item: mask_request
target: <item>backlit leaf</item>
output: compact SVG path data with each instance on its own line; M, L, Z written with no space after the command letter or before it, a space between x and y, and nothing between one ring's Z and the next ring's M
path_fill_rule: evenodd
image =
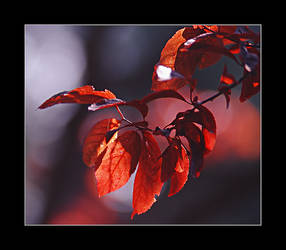
M168 67L177 72L186 78L173 78L169 80L165 81L158 81L156 70L156 68L154 68L152 79L152 91L157 91L162 90L171 89L175 90L181 88L186 85L194 72L198 62L200 58L194 57L190 57L184 53L180 52L179 48L189 39L190 39L202 33L200 30L197 31L191 27L187 27L177 31L168 41L162 51L160 59L158 64Z
M189 163L189 158L184 148L182 147L180 151L176 167L175 169L180 169L183 171L175 171L172 176L171 178L169 194L168 195L169 197L175 194L181 190L185 184L188 179L189 169L190 161Z
M211 152L213 149L215 145L216 139L216 122L214 117L212 113L209 109L202 105L199 105L198 108L200 111L202 115L202 132L204 136L204 144L205 142L204 148L205 146L204 152L205 154Z
M104 155L105 150L107 145L106 136L105 138L106 133L112 130L116 130L120 125L120 121L119 121L114 118L109 118L111 119L105 119L95 124L89 132L84 142L83 147L83 160L85 164L89 167L94 167L99 166ZM109 143L113 142L117 137L117 133L113 134L111 138L109 138Z
M224 69L223 74L222 74L220 79L220 83L218 87L218 90L224 94L226 101L226 106L228 109L229 105L231 92L231 89L227 87L229 87L229 85L236 83L236 81L233 75L229 73L228 73L226 64L225 66L224 64Z
M114 141L108 144L106 153L105 154L100 165L95 172L95 176L97 181L97 188L99 197L116 190L126 184L129 179L131 175L135 170L140 156L141 150L141 139L139 135L136 131L127 131L121 135Z
M163 184L160 179L161 175L161 168L162 160L160 157L161 154L160 149L156 141L150 132L144 131L143 134L142 151L141 156L139 160L139 164L134 183L133 194L133 211L131 217L132 220L135 214L141 214L145 212L150 209L152 205L156 200L154 195L159 195Z
M168 180L172 176L175 171L176 166L178 161L178 146L173 143L166 148L162 155L162 162L161 177L161 181L164 182Z
M94 90L94 87L90 85L85 85L85 86L77 88L73 90L69 91L64 91L57 94L53 96L47 100L42 104L39 107L39 109L43 109L60 103L70 103L89 104L96 103L101 101L104 99L115 99L116 97L111 91L107 90L102 91L98 91Z

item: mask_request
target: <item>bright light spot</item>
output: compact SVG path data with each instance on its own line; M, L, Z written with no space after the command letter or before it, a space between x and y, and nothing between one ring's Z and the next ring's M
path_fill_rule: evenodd
M160 64L157 68L156 72L158 77L158 81L164 81L172 79L171 75L172 71L172 69L168 67L161 65Z
M244 67L246 71L251 72L252 71L251 67L246 64L245 63Z
M194 38L188 40L183 44L186 46L191 46L196 40L197 39L192 39Z

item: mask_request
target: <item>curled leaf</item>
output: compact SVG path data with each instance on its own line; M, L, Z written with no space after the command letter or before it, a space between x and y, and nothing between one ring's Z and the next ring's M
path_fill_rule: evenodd
M107 90L102 91L98 91L94 90L94 87L90 85L87 85L80 87L70 91L64 91L57 94L53 96L48 99L42 104L39 107L39 109L44 109L53 105L61 103L71 103L88 104L97 103L105 99L115 99L116 97L111 91Z

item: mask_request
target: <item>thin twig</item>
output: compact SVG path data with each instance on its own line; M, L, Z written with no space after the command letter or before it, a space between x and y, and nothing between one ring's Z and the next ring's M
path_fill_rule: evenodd
M197 103L199 105L205 104L206 103L210 101L212 101L216 98L224 93L223 91L219 91L219 92L208 98L202 101ZM227 87L229 89L231 89L240 84L245 78L249 76L250 73L246 73L248 74L244 74L239 80L240 81L235 82Z

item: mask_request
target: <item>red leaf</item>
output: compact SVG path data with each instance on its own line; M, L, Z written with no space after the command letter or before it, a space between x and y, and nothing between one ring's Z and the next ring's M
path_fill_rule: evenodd
M188 140L191 152L191 166L192 174L195 174L196 177L199 177L200 172L203 167L203 159L205 148L205 146L203 134L199 127L193 123L189 121L184 121L183 124L184 135L187 139Z
M173 143L172 144L168 146L165 150L162 155L162 162L161 177L161 181L164 182L168 180L172 176L175 171L176 166L178 161L178 146Z
M168 196L169 197L175 194L180 191L185 184L188 178L189 170L189 164L190 166L189 158L184 148L181 147L181 148L178 159L177 164L175 169L180 169L183 171L175 171L172 176L171 179L170 188Z
M158 64L168 67L177 72L185 77L185 79L179 78L173 78L170 80L162 82L163 81L158 81L157 77L156 68L154 68L152 79L152 91L157 91L162 90L171 89L175 90L181 88L187 84L189 79L191 79L191 76L194 72L199 58L194 58L196 57L189 58L189 56L184 53L180 52L179 48L189 39L201 34L202 30L196 30L191 27L187 27L177 31L173 36L166 44L161 53L161 56Z
M105 119L95 124L89 132L84 142L83 147L83 160L85 164L89 167L93 167L97 168L101 163L103 157L106 152L106 147L108 144L113 142L117 137L117 132L113 135L109 141L107 142L105 136L107 132L113 130L117 129L120 125L120 121L117 120L113 118L109 119Z
M200 61L198 65L200 69L202 69L210 66L214 64L219 61L222 56L223 55L227 56L234 60L236 63L240 65L240 63L234 55L228 50L230 49L225 48L222 42L222 39L218 39L217 37L213 36L207 36L203 37L200 37L202 38L194 41L196 42L190 43L189 44L190 45L186 45L180 50L184 51L182 52L191 53L192 56L196 51L196 53L200 53L201 57ZM188 41L187 42L184 44L188 44ZM209 33L204 33L207 34Z
M199 105L198 108L200 111L202 115L202 132L204 136L204 144L205 142L204 148L205 146L204 152L205 154L211 152L213 149L215 145L216 139L216 124L215 119L213 115L210 110L208 110L205 106L201 105Z
M241 90L240 101L243 102L245 101L256 94L259 93L260 89L260 67L258 64L257 66L254 74L251 74L242 81L242 86ZM246 72L245 73L246 75Z
M202 105L197 105L196 108L199 111L195 112L195 109L184 112L178 114L176 118L171 124L175 125L176 129L176 136L185 136L188 140L191 152L191 168L196 177L198 177L200 172L203 167L203 156L208 153L212 151L214 147L216 139L216 124L215 119L211 112L207 108ZM193 123L198 123L203 127L201 129Z
M150 132L144 131L143 134L142 152L139 160L139 164L134 183L133 194L133 207L134 209L131 216L132 220L135 214L141 214L145 212L150 209L152 205L155 201L155 195L159 195L163 184L160 179L161 173L161 166L162 160L160 157L161 154L160 149L156 141Z
M201 57L199 62L198 65L200 69L202 69L212 65L216 63L221 57L222 56L221 51L222 51L224 47L221 39L218 39L215 35L214 37L214 33L204 33L185 42L183 49L183 51L186 51L194 55L199 53Z
M176 125L177 133L177 135L184 136L188 139L193 141L197 143L201 143L202 133L200 129L191 121L187 119L182 119L184 120L179 120Z
M193 27L197 29L198 28L204 30L205 32L209 32L211 31L219 37L220 37L219 34L223 40L224 45L226 45L230 43L232 43L232 41L228 39L225 39L222 35L223 34L228 36L235 32L237 27L235 26L231 26L225 25L221 26L215 25L193 25Z
M234 83L235 81L236 83L236 81L233 75L227 72L227 66L226 63L224 66L224 70L222 76L221 74L220 82L221 84L230 85Z
M93 104L87 109L94 111L111 107L118 106L130 106L134 107L141 112L142 116L145 117L148 113L148 107L146 104L156 99L161 98L175 98L187 102L183 96L177 92L173 90L162 90L164 91L160 91L152 93L146 96L140 100L134 100L126 102L119 99L113 99L109 100L105 99L98 103Z
M196 36L199 33L191 32L194 30L191 28L184 28L179 30L171 37L173 38L169 39L162 51L161 54L160 60L160 64L171 68L173 71L177 54L179 47L187 40L192 37ZM187 29L188 30L193 34L190 34L186 37L185 38L184 33L186 34Z
M233 75L227 72L227 67L228 66L224 65L224 69L223 74L222 74L220 79L220 83L218 87L218 90L222 92L223 92L224 95L226 100L226 106L228 109L229 105L231 92L231 90L228 86L236 82L236 81Z
M108 90L100 91L95 91L92 85L85 85L85 86L77 88L68 92L69 91L64 91L57 94L53 96L47 100L42 104L39 107L39 109L43 109L60 103L70 103L89 104L96 103L101 101L104 99L115 99L116 97L112 92Z
M135 170L138 162L141 151L141 139L139 135L136 131L128 131L118 137L114 142L108 144L107 151L104 156L100 165L95 172L95 176L97 181L97 188L99 197L116 190L126 184L129 179L131 175Z
M173 123L176 123L177 128L177 132L180 136L180 134L184 134L185 130L186 129L190 129L191 134L195 133L197 139L198 135L194 132L197 129L193 129L191 124L190 126L190 122L195 122L201 125L202 125L202 130L204 133L204 129L207 130L215 135L216 133L216 123L215 119L213 115L209 109L202 105L196 105L196 109L199 109L197 110L188 110L185 112L179 113L180 115L179 117L183 117L183 119L179 120L178 120L178 116Z

